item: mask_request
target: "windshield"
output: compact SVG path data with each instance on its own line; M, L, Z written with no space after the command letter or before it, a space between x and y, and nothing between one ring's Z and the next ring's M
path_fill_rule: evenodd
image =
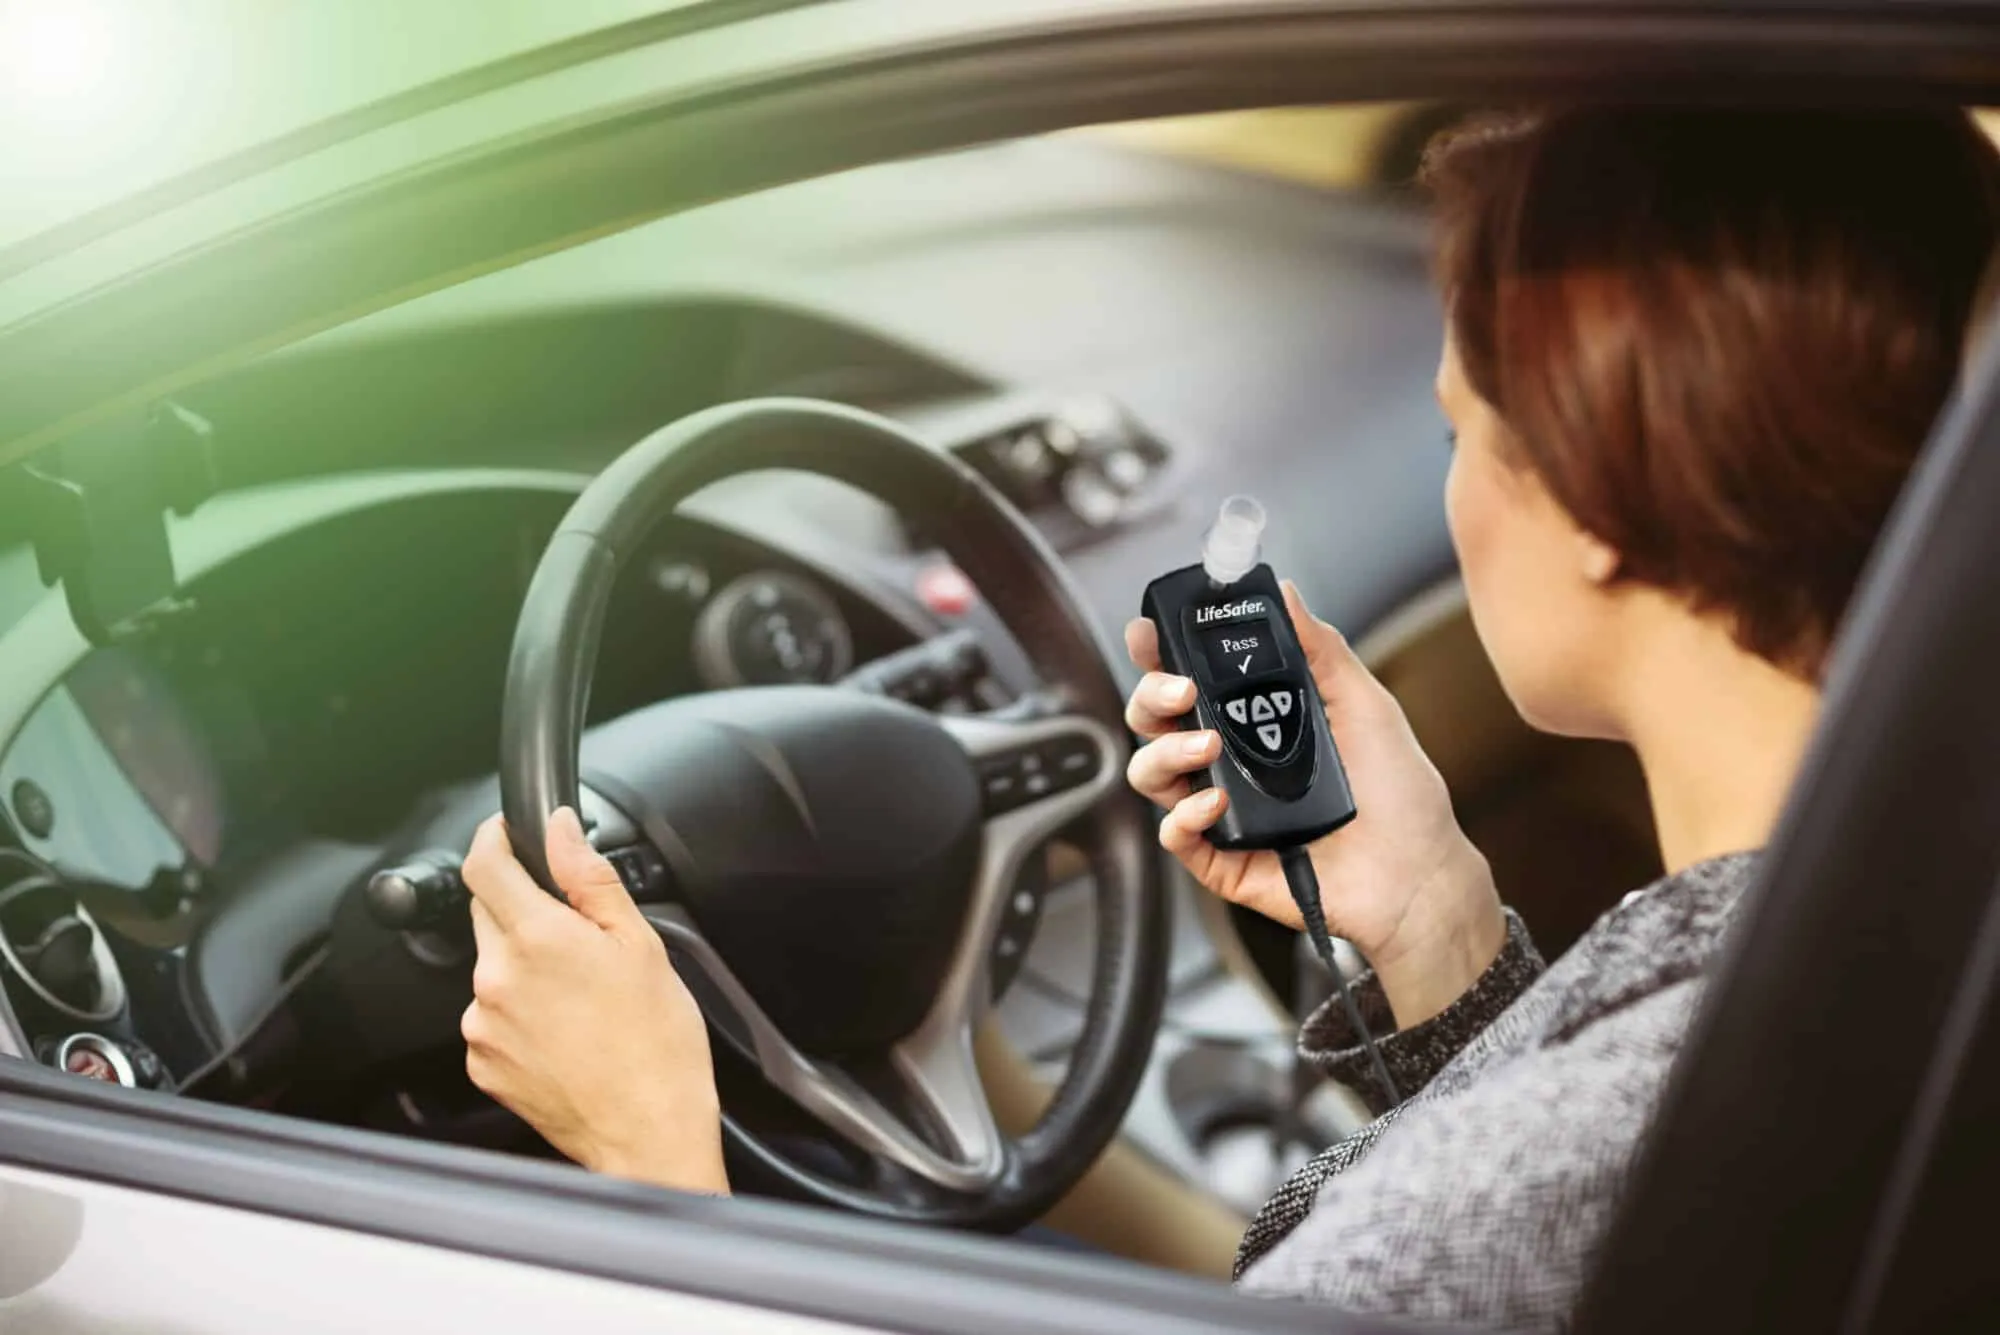
M483 0L308 0L279 4L263 0L0 0L0 193L0 250L189 170L381 99L493 61L698 0Z

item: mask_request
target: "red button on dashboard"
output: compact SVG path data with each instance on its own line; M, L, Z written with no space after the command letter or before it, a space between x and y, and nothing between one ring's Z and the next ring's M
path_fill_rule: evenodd
M977 600L977 591L969 579L955 566L945 562L928 567L919 574L916 583L917 596L929 610L940 615L951 616L963 615Z

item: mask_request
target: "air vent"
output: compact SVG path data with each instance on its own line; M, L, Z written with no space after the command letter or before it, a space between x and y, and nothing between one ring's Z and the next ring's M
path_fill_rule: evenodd
M9 987L18 987L55 1013L83 1023L102 1023L115 1019L126 1007L126 988L100 927L67 887L38 863L17 854L0 855L0 877L6 878L0 892L0 964L9 976Z
M1169 459L1167 448L1142 429L1116 402L1100 395L1067 400L1049 411L1031 414L1010 426L981 436L960 449L961 456L1044 528L1060 550L1137 519L1157 502L1159 480Z

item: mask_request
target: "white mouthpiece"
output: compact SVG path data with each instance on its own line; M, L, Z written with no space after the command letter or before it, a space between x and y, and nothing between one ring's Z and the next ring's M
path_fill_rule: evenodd
M1260 555L1260 537L1266 522L1265 511L1259 502L1250 496L1236 495L1223 500L1217 520L1205 537L1202 564L1209 577L1220 585L1232 584L1246 575L1257 565Z

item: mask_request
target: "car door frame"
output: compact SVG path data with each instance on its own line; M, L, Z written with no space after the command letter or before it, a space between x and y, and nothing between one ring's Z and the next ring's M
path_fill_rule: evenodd
M2000 32L1993 0L1905 8L1854 0L1660 5L1621 0L1546 6L1515 0L1408 0L1391 8L1341 0L829 0L811 5L746 6L740 21L671 34L629 24L586 58L548 68L524 61L521 82L498 87L470 79L456 102L407 97L408 119L362 126L351 139L302 132L290 141L301 156L241 155L242 177L210 180L213 195L148 214L0 280L0 464L267 351L438 287L696 205L849 167L1092 123L1269 105L1411 97L1502 102L1535 96L1946 97L1975 106L2000 101ZM175 330L167 340L131 337L153 327ZM466 139L467 125L492 126L489 139Z
M1734 93L1753 69L1766 96L1832 90L1984 97L2000 88L2000 32L1971 23L1985 6L1898 11L1844 4L1748 11L1426 5L1389 13L1271 0L1162 1L1121 15L1093 5L1024 25L978 11L917 24L921 43L886 32L870 61L802 75L798 49L725 94L710 86L583 118L484 154L416 166L387 185L345 192L241 229L224 243L186 248L0 334L0 433L12 454L128 402L136 385L152 393L406 292L412 272L433 283L581 238L582 214L564 214L546 236L527 233L538 211L513 207L509 231L491 218L561 182L606 226L869 159L1103 119L1315 99L1431 93L1493 98L1546 90ZM1122 1332L1143 1314L1154 1329L1387 1331L1409 1327L1241 1298L1178 1276L975 1238L931 1235L761 1202L694 1199L589 1177L579 1171L98 1087L34 1068L0 1062L0 1161L73 1178L781 1310L904 1330ZM687 142L784 124L819 127L802 149L766 164L705 164L686 153ZM248 311L193 320L170 355L105 335L193 313L225 268L233 286L266 282ZM1686 1287L1679 1232L1645 1255L1621 1232L1615 1291L1625 1297ZM1863 679L1887 612L1858 613L1843 650L1849 680ZM387 267L342 232L374 243L402 221L413 253ZM295 270L318 240L351 262L306 284ZM1804 807L1786 836L1803 848L1835 837ZM1678 1100L1715 1099L1710 1061L1676 1086ZM871 0L824 7L890 17L923 7ZM1816 768L1837 770L1886 740L1865 737L1859 749L1818 757ZM1846 779L1860 795L1891 780L1866 769ZM82 345L103 350L84 372L61 364ZM1729 1200L1732 1220L1744 1194L1722 1181L1707 1201ZM1774 39L1828 34L1837 39L1794 49ZM803 10L756 21L797 23ZM1710 1239L1739 1235L1710 1223Z
M253 1284L255 1257L220 1257L204 1245L196 1207L216 1206L697 1297L873 1329L973 1334L1107 1335L1132 1329L1136 1317L1158 1332L1336 1330L1354 1335L1403 1335L1417 1326L1359 1318L1331 1323L1323 1310L1246 1299L1214 1284L1133 1264L975 1235L922 1231L823 1209L677 1193L596 1176L577 1168L279 1118L268 1114L100 1085L11 1061L0 1084L0 1163L69 1181L111 1184L188 1205L189 1230L164 1232L129 1264L205 1279L193 1290L211 1292L219 1268Z

